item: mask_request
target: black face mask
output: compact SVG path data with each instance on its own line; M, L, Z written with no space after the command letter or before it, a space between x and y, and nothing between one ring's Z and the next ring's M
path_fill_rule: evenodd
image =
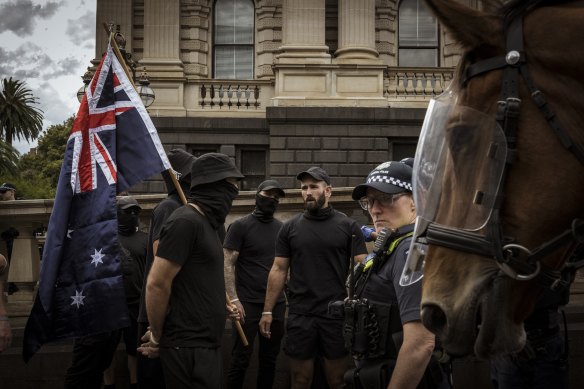
M256 194L256 207L252 214L255 217L259 220L263 222L268 222L273 220L273 215L278 205L279 201L273 198L269 197L265 197L259 194Z
M221 181L194 186L190 191L189 202L193 202L200 206L213 228L216 229L223 224L231 208L233 200L238 195L238 189L232 184L223 179Z
M138 213L127 213L123 211L118 212L118 233L122 235L127 235L125 236L131 235L135 233L139 224L139 220Z

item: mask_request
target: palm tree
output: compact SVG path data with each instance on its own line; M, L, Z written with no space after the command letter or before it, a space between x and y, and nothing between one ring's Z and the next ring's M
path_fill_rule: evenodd
M31 90L26 87L23 81L13 80L11 76L9 79L2 79L2 90L0 90L0 135L7 144L11 146L14 139L20 140L23 138L30 142L38 137L42 129L43 114L41 110L35 106L37 103L37 98L33 96Z
M17 170L17 164L19 155L17 151L13 147L2 140L0 140L0 176L10 174L16 174Z

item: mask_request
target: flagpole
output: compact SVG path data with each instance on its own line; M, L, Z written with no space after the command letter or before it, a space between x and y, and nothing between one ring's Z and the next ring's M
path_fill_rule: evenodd
M107 23L104 22L103 25L106 31L109 35L109 40L112 46L113 51L122 67L126 75L133 85L134 89L136 89L135 84L120 50L114 38L114 33L108 27ZM167 170L183 204L185 205L187 204L187 200L185 195L173 169L169 169ZM234 321L236 328L244 346L248 346L249 344L245 334L242 328L240 320ZM229 295L226 291L226 302L230 307L233 306Z

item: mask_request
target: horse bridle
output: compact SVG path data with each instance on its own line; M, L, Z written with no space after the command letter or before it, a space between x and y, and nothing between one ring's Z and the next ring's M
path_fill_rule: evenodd
M503 187L504 180L509 167L516 160L517 154L516 137L520 109L519 88L520 74L528 89L533 100L565 148L572 152L580 162L584 165L584 150L572 140L561 125L542 92L536 87L529 73L523 45L523 18L519 15L506 28L507 54L479 61L469 66L462 77L461 84L465 84L473 77L498 69L503 69L502 97L497 104L496 119L505 134L508 149L505 167L492 214L486 226L486 236L477 233L441 225L433 222L428 225L425 236L428 244L440 246L476 254L496 260L503 273L515 279L523 281L536 280L541 286L556 290L565 288L571 283L575 270L584 266L584 259L576 259L572 255L560 270L555 270L541 263L541 259L563 245L573 240L580 244L584 244L584 220L574 218L570 227L555 237L536 248L531 250L515 242L514 238L504 237L500 217L500 210L504 199Z

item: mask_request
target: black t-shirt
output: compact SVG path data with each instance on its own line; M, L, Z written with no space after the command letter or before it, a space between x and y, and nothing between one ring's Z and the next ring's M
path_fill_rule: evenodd
M276 256L280 257L289 258L290 272L290 279L288 283L288 300L290 313L307 315L326 316L329 302L342 300L346 297L345 282L348 272L350 260L352 240L352 235L356 236L354 255L366 254L367 252L363 236L356 222L340 212L334 210L329 218L322 220L309 219L303 214L298 215L284 223L278 235L276 246Z
M203 347L214 348L220 346L226 318L225 305L225 290L222 246L216 231L211 225L208 220L190 205L179 207L169 218L161 233L157 256L181 264L181 269L173 280L168 312L164 325L161 347Z
M385 260L381 267L371 274L364 287L361 297L365 298L375 303L384 304L397 304L399 308L400 317L402 324L413 321L420 320L421 288L422 283L418 282L412 285L404 287L400 286L399 283L406 260L412 237L406 237L401 240L390 255ZM399 228L400 235L413 231L414 224Z
M140 303L146 258L148 239L148 235L140 231L138 231L131 235L124 235L118 234L118 240L121 246L128 252L123 255L122 261L124 284L126 296L126 301L128 305L136 305Z
M281 221L274 219L268 222L262 222L250 214L231 224L227 233L222 247L240 252L235 267L235 280L238 299L243 302L264 303L268 276L274 260L276 237L282 225ZM282 294L277 301L285 301Z
M153 247L153 242L159 240L161 231L169 216L178 208L182 205L178 195L177 194L173 194L162 200L154 209L152 213L148 238L146 260L144 269L143 286L144 291L147 280L147 277L151 267L154 258ZM148 321L145 304L145 293L143 293L140 300L140 307L138 317L138 322L143 323L147 323Z

